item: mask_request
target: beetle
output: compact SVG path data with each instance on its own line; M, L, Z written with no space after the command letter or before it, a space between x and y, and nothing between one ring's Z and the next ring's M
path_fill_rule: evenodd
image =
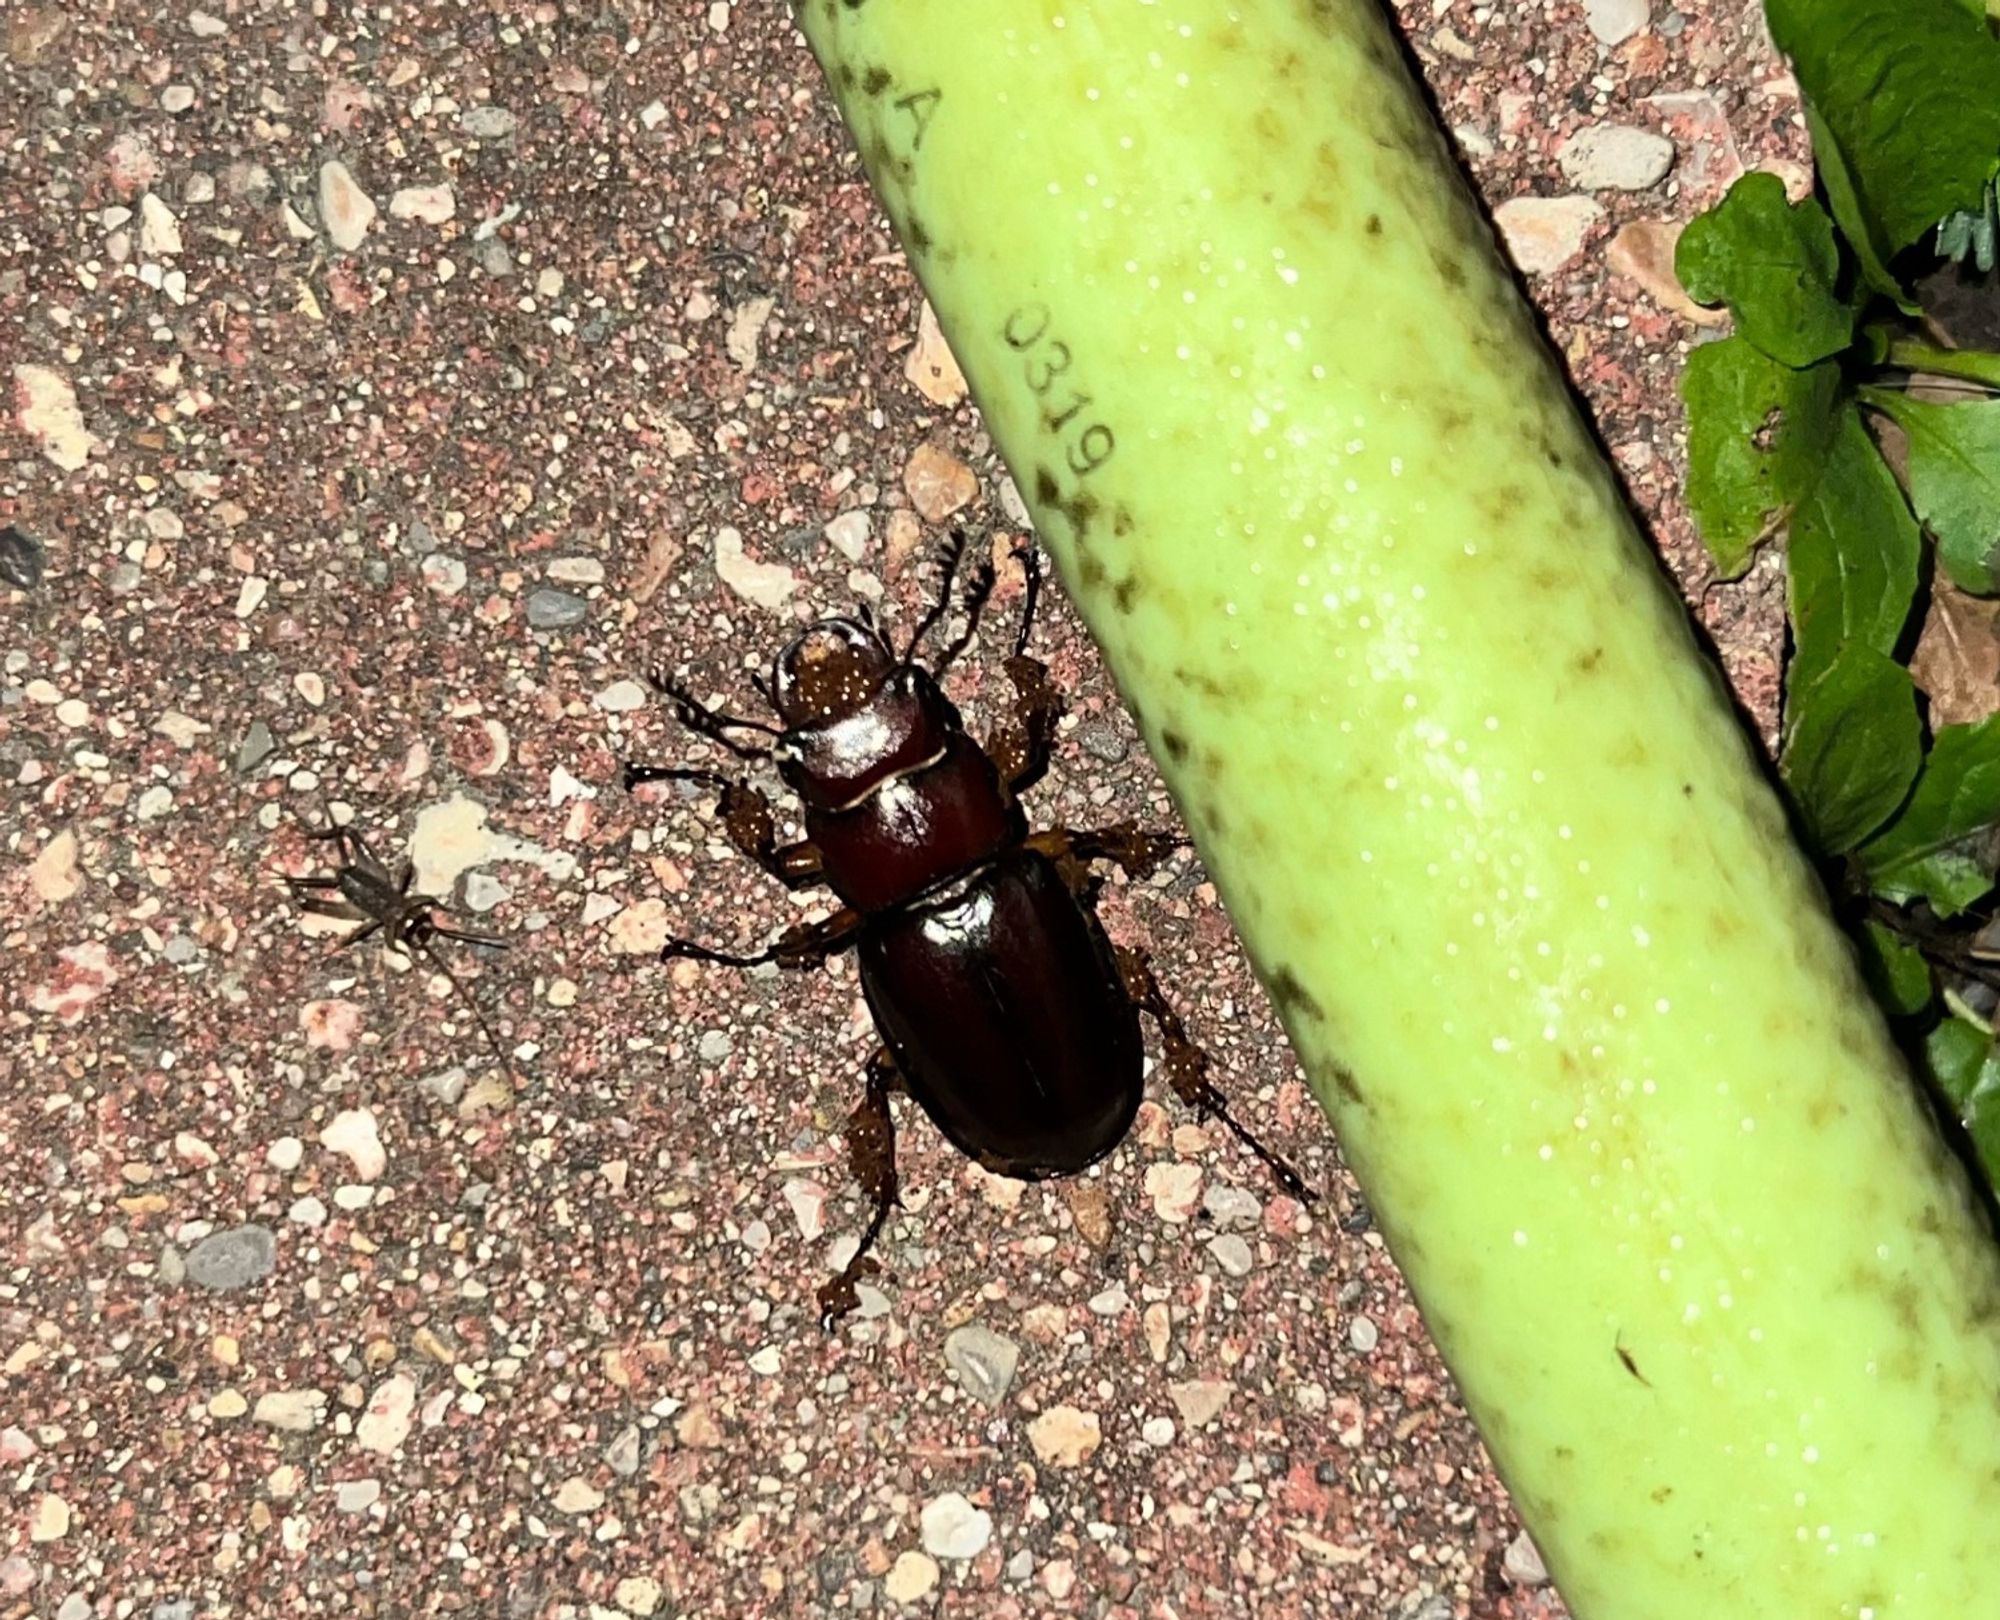
M1110 861L1140 879L1186 841L1122 822L1091 830L1029 830L1020 797L1046 774L1063 702L1044 665L1027 653L1042 577L1034 547L1017 549L1027 582L1020 631L1004 667L1013 689L1011 713L984 747L973 739L939 682L972 638L995 581L990 560L977 569L963 599L965 626L927 669L916 654L950 609L965 541L955 534L946 550L943 587L899 654L866 609L812 623L786 646L758 687L778 723L710 710L662 670L651 677L687 729L744 761L769 760L800 803L806 838L780 846L769 799L745 781L700 767L626 765L626 789L669 779L718 789L718 815L734 847L790 888L824 884L843 904L829 918L790 929L762 952L740 956L680 938L666 943L661 958L807 969L851 948L881 1044L865 1067L865 1092L848 1125L850 1165L874 1210L853 1259L817 1293L824 1327L856 1307L856 1280L877 1268L869 1254L899 1198L890 1093L903 1089L956 1148L992 1172L1031 1181L1077 1173L1107 1155L1126 1135L1142 1098L1141 1012L1156 1022L1171 1089L1203 1118L1216 1117L1302 1202L1314 1197L1297 1173L1235 1119L1141 951L1113 946L1097 918L1091 861Z

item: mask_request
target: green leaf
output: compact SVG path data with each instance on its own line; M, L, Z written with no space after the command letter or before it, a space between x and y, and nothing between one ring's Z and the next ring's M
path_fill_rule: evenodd
M1852 339L1856 310L1839 296L1840 255L1831 220L1815 200L1791 206L1783 183L1775 174L1759 171L1741 176L1718 206L1692 220L1680 237L1676 255L1676 274L1689 295L1704 305L1726 303L1735 315L1737 332L1762 352L1790 367L1804 368L1846 349Z
M1992 1035L1966 1019L1955 1016L1942 1021L1926 1040L1926 1059L1933 1079L1951 1104L1971 1138L1990 1183L2000 1180L2000 1056L1996 1054Z
M1874 648L1852 643L1811 683L1793 692L1780 770L1801 814L1814 847L1823 855L1838 855L1855 847L1886 822L1903 802L1922 765L1922 725L1918 714L1915 688L1907 670Z
M1927 1037L1925 1043L1927 1064L1932 1077L1946 1097L1956 1106L1972 1094L1992 1053L1993 1039L1989 1033L1962 1017L1946 1017Z
M1926 1011L1933 1001L1934 989L1931 971L1922 953L1880 922L1868 921L1859 940L1863 972L1877 1000L1895 1017L1911 1017Z
M1789 589L1795 651L1787 677L1788 693L1815 683L1845 646L1856 643L1886 654L1894 650L1909 616L1921 562L1922 538L1901 490L1852 403L1839 408L1818 478L1798 504L1791 521L1788 546Z
M1947 404L1922 402L1894 390L1866 389L1861 398L1896 422L1909 438L1909 491L1919 517L1937 539L1939 563L1962 589L1982 595L2000 594L2000 400Z
M1777 363L1737 336L1695 348L1680 385L1689 413L1688 500L1704 542L1722 578L1735 578L1745 570L1757 546L1781 528L1815 482L1832 430L1840 371L1828 362L1800 372Z
M1886 263L1896 250L1880 239L1878 230L1865 211L1837 139L1809 103L1803 110L1822 188L1826 193L1834 221L1854 255L1865 284L1879 294L1894 301L1906 315L1917 316L1919 308Z
M2000 43L1960 0L1768 0L1766 9L1773 39L1791 60L1805 100L1829 138L1823 151L1820 130L1812 132L1822 163L1833 152L1854 218L1864 222L1855 239L1877 245L1885 257L1908 245L1955 210L1975 208L2000 156ZM1844 229L1850 228L1831 180L1828 187Z
M1976 724L1943 727L1938 732L1914 794L1898 818L1860 852L1860 861L1876 891L1899 902L1924 897L1941 916L1951 916L1984 896L1994 886L1995 856L1989 831L2000 818L2000 714Z

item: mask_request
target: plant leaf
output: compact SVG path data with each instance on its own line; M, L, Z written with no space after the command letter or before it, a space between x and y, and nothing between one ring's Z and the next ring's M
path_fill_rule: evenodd
M1936 538L1940 565L1963 590L1982 595L2000 594L2000 400L1943 404L1920 401L1896 390L1866 389L1861 397L1904 429L1909 445L1909 487L1916 513Z
M1856 310L1837 294L1841 259L1830 218L1815 200L1790 205L1783 182L1774 174L1758 171L1740 177L1719 205L1694 219L1680 236L1676 254L1676 274L1689 295L1702 304L1726 303L1735 315L1737 332L1762 352L1790 367L1804 368L1846 349L1852 339Z
M1859 939L1863 972L1878 1001L1895 1017L1911 1017L1928 1010L1935 994L1931 971L1921 951L1901 939L1893 930L1878 922L1868 921Z
M1838 140L1809 102L1803 110L1820 180L1839 231L1853 253L1865 284L1877 293L1894 301L1906 315L1917 316L1919 307L1886 264L1896 251L1883 242L1863 207Z
M1855 236L1893 255L1956 210L1977 208L2000 153L2000 43L1960 0L1769 0L1766 8L1773 39L1794 67L1803 95L1829 138L1825 147L1835 152L1855 218L1866 223ZM1813 131L1814 145L1824 160L1820 130ZM1836 215L1849 228L1837 196Z
M1991 1185L2000 1177L2000 1055L1996 1055L1993 1037L1961 1016L1943 1020L1926 1039L1926 1058L1933 1080L1951 1104L1968 1133Z
M2000 818L2000 714L1976 724L1943 727L1937 734L1914 794L1897 819L1860 851L1859 859L1877 892L1897 901L1925 898L1941 916L1952 916L1992 890L1995 869L1990 830Z
M1922 731L1913 684L1906 670L1872 646L1850 643L1814 681L1793 691L1780 769L1817 851L1830 857L1851 850L1887 821L1904 801L1923 764Z
M1801 371L1777 363L1738 336L1696 347L1680 383L1689 418L1688 502L1721 578L1735 578L1745 570L1758 544L1781 528L1814 484L1833 426L1840 372L1829 362Z
M1789 589L1795 651L1787 677L1787 693L1803 690L1822 675L1844 647L1855 643L1885 654L1894 650L1911 612L1921 558L1922 538L1901 489L1851 402L1838 410L1819 475L1793 513L1788 544Z

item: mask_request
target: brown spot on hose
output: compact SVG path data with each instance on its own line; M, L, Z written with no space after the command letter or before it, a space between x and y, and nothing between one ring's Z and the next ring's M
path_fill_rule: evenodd
M1180 733L1169 728L1162 733L1162 745L1169 758L1176 764L1184 763L1190 755L1190 745Z
M1130 614L1141 592L1141 586L1137 574L1128 574L1117 581L1113 588L1113 599L1116 609L1121 613Z
M1295 1013L1316 1023L1325 1022L1325 1014L1321 1005L1288 966L1280 965L1273 972L1270 979L1270 994L1282 1013Z
M878 96L893 83L893 76L879 66L868 68L861 85L863 92L871 96Z

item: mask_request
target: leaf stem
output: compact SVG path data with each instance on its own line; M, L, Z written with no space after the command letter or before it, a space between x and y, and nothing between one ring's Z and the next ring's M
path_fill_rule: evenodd
M1947 348L1904 337L1892 337L1888 342L1885 361L1888 366L1962 379L2000 389L2000 354Z

